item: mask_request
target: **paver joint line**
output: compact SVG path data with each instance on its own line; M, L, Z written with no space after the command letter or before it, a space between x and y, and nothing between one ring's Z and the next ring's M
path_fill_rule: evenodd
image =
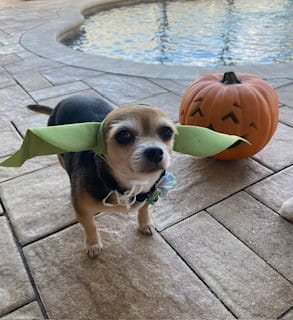
M159 233L162 238L172 249L189 269L194 273L196 277L200 279L208 289L223 305L233 316L236 319L238 319L237 315L228 307L225 303L217 294L206 282L190 265L182 255L176 249L166 238L162 233L164 231L159 232Z
M36 299L43 315L45 319L49 319L41 299L36 285L32 275L31 271L24 254L21 246L19 242L15 231L9 217L5 211L5 206L4 208L1 198L0 200L0 204L4 209L4 213L7 220L8 224L10 230L15 244L22 261L27 277L28 276L35 298L30 300L32 301L26 301L29 303L33 301ZM11 310L9 313L13 312Z

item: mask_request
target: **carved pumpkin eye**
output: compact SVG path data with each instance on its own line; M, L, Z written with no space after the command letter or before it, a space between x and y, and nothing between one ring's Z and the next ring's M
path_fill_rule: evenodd
M221 119L223 121L230 119L231 119L233 123L238 124L241 122L239 120L233 111L223 116Z
M194 104L193 109L190 114L190 117L193 117L198 114L198 115L202 117L204 116L201 108L201 104L203 100L203 98L198 98L194 100Z
M251 127L255 129L257 129L257 127L255 123L253 122L252 121L249 125L249 127Z

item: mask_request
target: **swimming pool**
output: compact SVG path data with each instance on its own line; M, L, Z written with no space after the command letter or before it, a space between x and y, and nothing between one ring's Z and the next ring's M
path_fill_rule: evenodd
M86 18L79 34L73 39L67 40L65 43L74 49L97 55L148 63L176 65L212 66L219 65L238 65L252 63L288 62L293 60L293 0L233 0L203 0L187 1L180 0L176 1L158 1L154 3L145 3L102 11Z

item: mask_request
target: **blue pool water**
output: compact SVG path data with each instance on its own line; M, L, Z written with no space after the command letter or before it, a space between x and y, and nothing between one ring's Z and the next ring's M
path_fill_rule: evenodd
M154 3L141 4L102 11L94 15L87 17L77 37L66 41L66 44L77 50L83 51L91 54L149 63L194 65L201 66L234 65L253 63L289 62L293 60L293 0L199 0L189 1L179 0L177 1L158 1Z

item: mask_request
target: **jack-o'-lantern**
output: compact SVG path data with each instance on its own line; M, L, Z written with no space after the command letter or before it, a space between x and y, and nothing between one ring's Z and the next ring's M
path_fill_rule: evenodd
M270 140L277 127L279 112L277 95L271 86L256 75L250 74L228 72L224 74L217 74L205 75L194 81L186 91L183 97L181 104L179 118L180 123L186 125L195 125L209 128L218 132L236 135L240 136L248 140L251 144L240 142L233 145L228 149L216 155L215 158L226 160L231 160L245 158L252 156L262 149Z

